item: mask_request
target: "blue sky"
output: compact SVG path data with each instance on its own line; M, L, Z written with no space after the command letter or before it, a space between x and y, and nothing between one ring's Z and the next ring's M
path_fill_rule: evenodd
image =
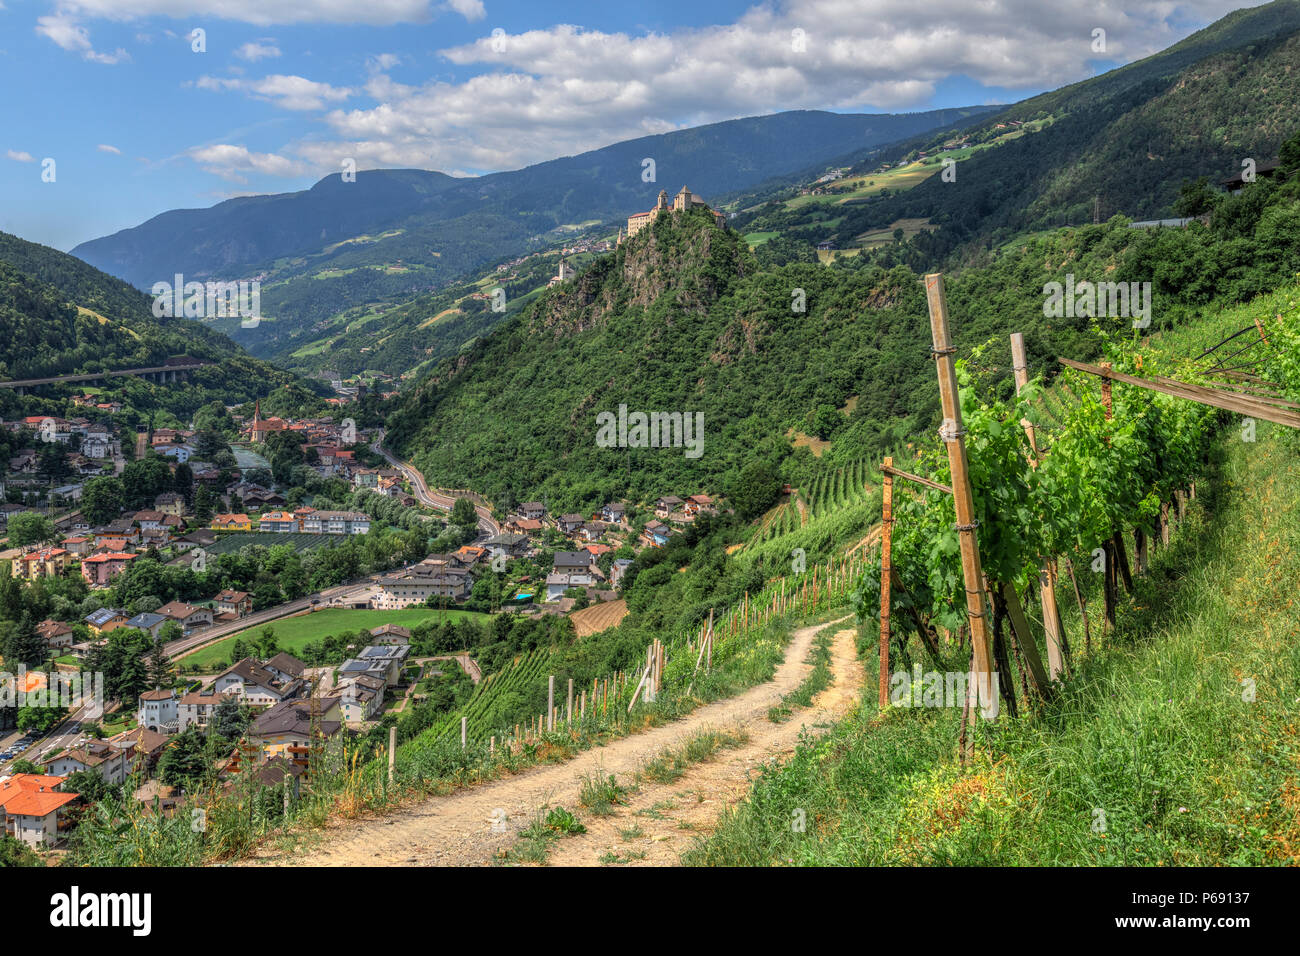
M799 108L896 112L1020 99L1158 51L1244 3L1219 0L1077 0L1063 4L1019 0L793 0L765 3L707 0L626 3L465 0L0 0L0 82L6 92L0 135L0 229L64 249L171 209L207 206L231 196L303 189L352 158L359 168L410 166L468 175L513 168L639 136L742 116ZM1106 50L1094 50L1097 29L1105 30ZM203 30L203 52L195 52L194 29Z

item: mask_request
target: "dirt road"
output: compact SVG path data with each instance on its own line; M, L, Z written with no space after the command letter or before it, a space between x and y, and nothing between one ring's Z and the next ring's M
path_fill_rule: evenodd
M545 806L562 806L576 813L590 832L560 839L551 855L552 862L594 866L606 850L645 852L641 865L672 865L692 834L679 825L686 820L698 833L725 807L744 797L753 774L765 761L790 753L802 727L833 720L852 705L863 682L862 665L856 660L852 628L841 628L835 635L832 656L834 682L807 710L799 711L783 723L770 723L766 711L798 686L812 667L805 662L816 634L824 628L840 626L849 618L797 630L773 679L736 697L703 706L684 719L591 749L572 759L440 797L432 797L384 817L334 824L305 838L304 845L287 852L270 850L247 862L252 865L323 866L383 865L388 866L477 865L491 862ZM642 784L613 816L599 819L585 814L578 800L583 779L597 772L611 773L626 784L647 761L703 729L738 727L749 733L748 743L692 767L671 785ZM623 843L617 831L630 828L635 820L646 833L633 844ZM681 810L660 806L680 791L691 797L675 799ZM635 816L636 810L658 806L656 818ZM505 827L493 825L504 817Z

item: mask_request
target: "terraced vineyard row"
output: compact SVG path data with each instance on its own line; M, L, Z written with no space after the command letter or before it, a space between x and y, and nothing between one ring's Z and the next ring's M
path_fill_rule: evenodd
M550 648L539 648L517 658L505 669L489 675L479 684L463 709L451 712L407 746L420 746L422 742L432 743L446 736L459 734L461 717L468 717L468 734L473 739L482 739L505 730L507 723L519 717L527 709L523 706L529 699L536 696L546 680L545 665L551 654Z

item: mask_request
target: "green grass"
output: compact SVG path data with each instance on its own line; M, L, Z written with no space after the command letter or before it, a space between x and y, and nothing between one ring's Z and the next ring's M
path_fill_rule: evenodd
M573 813L562 807L553 807L544 816L539 810L530 825L520 832L519 840L499 858L503 863L529 863L539 865L545 864L551 848L560 837L579 835L586 832L586 828Z
M638 778L662 784L670 783L680 778L692 765L709 760L722 750L743 746L749 739L748 733L740 728L719 730L707 729L696 732L683 742L666 749L648 761L638 773Z
M440 620L444 612L439 609L423 608L409 608L398 610L381 610L331 608L307 614L285 618L245 630L178 659L183 664L202 667L215 667L228 662L235 639L242 638L246 641L258 636L267 625L273 628L280 649L292 654L300 651L306 644L345 630L354 632L361 628L370 629L389 623L410 628L427 621ZM449 620L484 616L475 612L449 610L445 612Z
M981 725L973 766L964 770L956 762L958 709L876 709L868 688L860 708L826 737L804 744L783 768L766 770L747 801L682 859L692 865L1294 865L1300 861L1300 611L1295 596L1300 574L1300 468L1280 429L1261 426L1255 443L1242 442L1230 425L1221 442L1222 464L1212 463L1170 548L1157 551L1147 575L1136 578L1136 596L1121 600L1117 631L1100 641L1094 625L1092 654L1086 656L1076 609L1065 614L1077 668L1046 712ZM863 634L862 649L872 647L872 634Z
M819 632L815 640L809 658L814 667L795 690L783 696L779 704L770 708L767 715L769 720L775 723L782 722L790 717L795 707L806 707L810 705L814 697L829 686L832 678L831 665L831 648L835 629L828 627Z
M613 813L616 806L626 803L629 788L618 783L614 775L598 771L585 777L580 790L580 804L591 814L597 816L607 816Z

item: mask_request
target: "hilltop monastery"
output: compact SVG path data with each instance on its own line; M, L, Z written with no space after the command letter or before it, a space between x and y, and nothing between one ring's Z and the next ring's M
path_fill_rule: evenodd
M725 227L726 215L716 210L710 210L707 203L697 195L691 193L685 185L681 190L674 198L670 206L666 191L661 189L655 207L647 211L634 214L627 219L626 238L630 238L654 222L661 213L668 210L681 211L701 207L711 212L719 227ZM617 242L621 243L625 237L621 229Z

